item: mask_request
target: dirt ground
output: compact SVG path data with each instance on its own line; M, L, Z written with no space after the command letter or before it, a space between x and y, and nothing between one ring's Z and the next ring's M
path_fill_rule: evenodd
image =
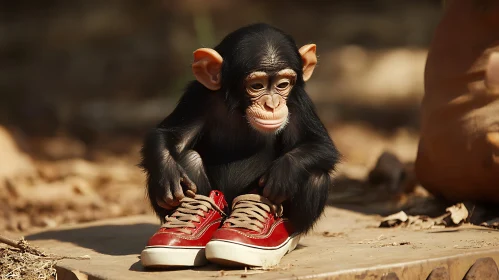
M76 223L100 219L148 212L150 207L145 203L144 178L142 172L137 166L139 146L120 156L107 155L96 150L91 152L94 160L76 158L70 154L78 153L78 149L85 149L81 144L73 140L63 139L34 140L30 145L36 146L38 153L47 155L57 153L61 160L40 160L23 153L9 133L5 130L0 130L0 142L6 142L1 146L7 149L0 162L9 169L2 168L5 174L0 182L0 218L0 231L23 231L35 228L48 228L57 226L61 224Z

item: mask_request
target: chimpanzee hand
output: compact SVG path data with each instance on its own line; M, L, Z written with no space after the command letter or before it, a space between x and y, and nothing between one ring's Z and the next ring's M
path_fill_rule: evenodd
M295 162L292 157L285 155L284 156L275 161L268 172L260 179L259 184L263 188L263 196L267 198L276 204L280 204L284 201L294 196L303 180L303 170L301 166Z
M170 210L174 208L180 204L180 200L186 196L193 197L197 190L197 187L187 175L183 167L181 166L170 157L168 157L162 164L162 169L163 171L160 182L160 185L163 189L164 196L162 198L161 196L157 197L157 202L160 207Z

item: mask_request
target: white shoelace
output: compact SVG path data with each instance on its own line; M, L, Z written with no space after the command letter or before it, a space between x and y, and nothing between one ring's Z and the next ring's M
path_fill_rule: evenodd
M195 222L200 223L200 217L205 217L205 214L211 210L215 210L225 217L225 213L217 206L212 198L202 195L195 195L195 198L185 197L183 198L180 205L172 215L166 217L166 221L161 227L170 229L177 228L181 232L191 235L192 231L190 228L196 228Z
M271 213L278 217L282 216L282 206L278 206L270 202L269 200L262 196L254 194L250 194L246 195L237 196L233 201L232 212L229 218L224 222L230 224L230 227L241 228L257 231L264 227L264 223L267 217L268 213Z

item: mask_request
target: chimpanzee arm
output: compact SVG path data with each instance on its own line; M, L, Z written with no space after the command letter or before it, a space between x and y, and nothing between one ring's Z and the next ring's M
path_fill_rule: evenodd
M154 209L160 218L164 218L165 211L164 208L169 209L175 207L184 196L184 190L182 185L194 192L198 189L197 183L208 184L202 165L190 164L189 159L195 160L195 155L193 158L193 151L189 150L193 145L204 124L204 114L203 105L206 106L205 97L209 95L201 89L196 89L196 84L192 84L187 90L172 113L167 117L155 128L148 133L141 151L142 155L142 160L141 165L147 173L147 185L149 198ZM191 178L190 174L198 174L201 178ZM192 168L202 168L197 172L192 172Z
M276 203L279 203L296 195L300 188L303 188L306 182L312 174L326 174L332 171L339 159L339 154L327 132L324 126L317 115L309 98L305 96L295 102L289 105L291 111L289 125L283 132L280 138L282 151L280 151L281 155L273 164L270 170L263 179L265 182L264 195Z
M281 155L273 164L270 170L263 178L264 190L264 195L275 203L287 202L288 217L297 231L303 233L309 231L322 214L326 205L329 188L332 184L331 174L340 156L321 121L317 115L310 99L304 93L290 100L290 119L289 124L283 132L280 138Z

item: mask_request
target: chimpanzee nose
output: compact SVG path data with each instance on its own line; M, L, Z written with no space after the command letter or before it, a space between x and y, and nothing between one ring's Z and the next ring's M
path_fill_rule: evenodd
M268 96L265 101L264 106L267 111L273 111L278 107L280 103L279 98L277 95L271 95L273 96Z

